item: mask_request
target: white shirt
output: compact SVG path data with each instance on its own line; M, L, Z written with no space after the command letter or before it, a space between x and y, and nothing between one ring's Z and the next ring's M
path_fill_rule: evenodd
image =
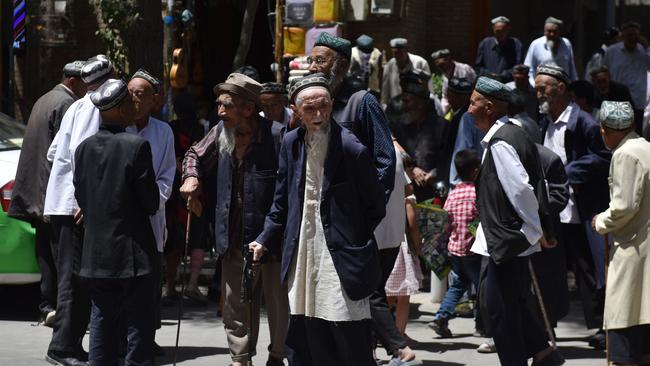
M148 122L142 130L138 131L136 126L127 126L126 132L137 135L148 141L150 145L152 153L153 166L160 195L159 202L159 209L150 219L158 251L162 252L167 236L165 210L165 205L171 194L176 168L176 164L173 132L168 124L152 117L150 117Z
M375 237L379 250L399 247L404 238L406 214L405 205L405 185L408 184L405 174L401 155L397 149L395 149L396 159L394 186L386 206L386 215L378 225L374 232Z
M73 159L77 146L87 138L93 135L98 131L101 120L100 111L93 105L88 93L82 98L76 101L68 108L62 119L60 127L49 148L46 158L53 163L47 187L44 208L44 215L74 215L78 207L74 194L73 177Z
M529 177L515 149L503 140L492 145L490 149L498 178L505 193L514 209L523 221L520 231L532 246L518 256L527 256L541 250L538 242L543 234L541 223L538 212L539 206L533 187L529 183ZM489 256L486 238L481 224L479 224L475 241L470 251L485 256ZM500 120L492 126L481 142L482 146L486 149L492 137L505 124ZM483 159L486 157L484 152Z
M554 123L549 124L544 139L544 146L548 148L560 157L566 167L567 159L565 145L565 138L566 128L572 112L575 107L576 111L579 107L574 103L570 103ZM570 188L570 198L564 210L560 212L560 221L563 223L580 224L580 219L572 188Z
M565 70L568 75L570 80L574 81L578 79L571 42L566 38L562 37L554 54L547 46L547 38L543 36L536 39L530 44L524 63L530 67L529 76L530 85L535 85L534 80L537 68L540 64L551 63L561 67Z
M409 53L409 61L403 69L400 69L395 58L393 58L387 62L384 66L381 97L383 105L387 105L393 98L397 98L403 93L400 84L400 75L409 71L424 71L429 74L431 74L429 66L426 60L420 56ZM431 84L429 88L431 91Z
M315 317L329 321L355 321L370 318L369 297L356 301L349 298L342 286L327 245L321 218L320 207L322 186L324 173L324 164L328 148L329 132L320 132L310 137L308 132L305 138L306 142L305 188L303 210L298 247L292 261L288 278L288 294L290 313L294 315L304 315L310 317Z

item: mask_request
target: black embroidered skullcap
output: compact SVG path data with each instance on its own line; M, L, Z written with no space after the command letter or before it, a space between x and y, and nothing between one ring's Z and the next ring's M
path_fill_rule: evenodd
M350 41L346 39L338 37L326 32L324 32L319 35L313 47L322 46L327 47L337 52L349 60L351 57L351 50L352 46Z
M553 77L558 80L568 85L570 81L568 75L564 69L557 65L548 63L537 66L536 75L547 75Z
M280 83L274 82L268 82L263 84L262 85L260 93L261 94L282 94L282 95L286 94L286 90L284 86Z
M129 94L128 91L127 85L124 81L117 79L108 79L94 91L90 92L90 98L94 105L101 111L105 111L115 107Z
M436 51L431 54L431 58L435 61L438 59L442 58L446 58L451 56L451 53L449 49L441 49Z
M105 55L99 54L87 60L81 71L81 77L85 84L90 84L97 81L110 74L113 70L113 66L111 62Z
M429 74L423 71L418 70L416 71L411 71L404 73L400 74L400 85L403 93L413 94L414 95L424 99L429 99L430 93L428 87L428 82L430 78Z
M513 73L519 73L528 74L530 70L530 68L528 65L522 64L518 64L514 66L513 67Z
M216 85L213 89L214 94L218 96L223 93L233 93L253 102L258 106L260 105L259 96L262 87L260 83L249 77L243 74L237 73L231 73L228 77L225 82Z
M491 20L491 24L493 25L499 23L504 23L508 24L510 23L510 19L504 16L497 16Z
M391 48L398 48L396 49L404 48L408 47L408 40L400 37L401 38L394 38L390 40L389 44Z
M556 18L552 16L550 16L545 20L544 24L555 24L559 26L563 25L563 21L560 19Z
M161 83L158 79L145 70L143 69L139 69L139 70L135 72L131 78L131 80L136 78L140 78L145 80L149 82L152 86L156 94L160 91Z
M293 80L290 86L289 93L291 101L295 103L295 99L300 92L305 89L312 87L323 87L329 91L329 79L322 73L313 73L297 79Z
M504 102L509 103L511 99L511 89L501 82L491 78L484 76L478 78L475 88L476 91L482 95L488 98L493 99Z
M373 50L374 46L374 39L371 37L364 34L363 34L356 39L356 44L358 48L362 51L366 53L370 53Z
M448 90L449 90L457 94L471 94L473 87L473 83L468 80L469 79L464 78L460 78L452 77L448 83Z
M81 71L86 62L84 61L77 60L66 64L63 69L63 75L66 77L81 77Z
M423 70L411 70L400 74L400 83L411 82L416 82L422 84L427 84L431 78L431 74L430 74Z

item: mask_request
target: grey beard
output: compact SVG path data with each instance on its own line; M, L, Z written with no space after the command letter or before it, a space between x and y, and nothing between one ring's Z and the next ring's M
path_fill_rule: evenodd
M332 92L341 84L343 77L340 77L337 75L339 67L339 60L336 60L334 64L330 71L329 80L329 86L330 92Z
M222 153L230 154L234 151L235 145L235 128L224 128L222 132L219 137L219 152Z
M542 114L548 114L550 110L550 104L548 101L544 101L543 103L539 105L539 113Z
M555 41L553 40L547 39L547 43L546 41L547 46L551 52L554 52L555 50Z

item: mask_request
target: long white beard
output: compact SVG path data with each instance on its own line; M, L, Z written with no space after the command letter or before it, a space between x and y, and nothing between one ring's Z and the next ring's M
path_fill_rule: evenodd
M230 154L234 151L235 145L235 128L224 128L222 132L219 137L219 153L225 153Z
M539 105L539 113L542 114L548 114L550 110L550 104L548 101L544 101L543 103Z
M555 52L555 41L548 38L546 43L549 50L551 50L551 52Z

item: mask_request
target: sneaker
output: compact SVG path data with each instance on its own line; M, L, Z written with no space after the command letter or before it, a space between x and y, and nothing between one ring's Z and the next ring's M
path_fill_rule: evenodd
M493 339L492 338L488 338L485 342L481 343L476 350L477 352L482 353L495 353L496 351L496 347Z
M54 324L56 311L54 310L52 310L48 312L47 313L44 317L43 321L43 325L52 328Z
M453 333L449 330L448 326L448 322L446 319L438 318L440 319L435 319L427 325L436 332L440 337L445 338L451 338Z
M208 303L208 300L206 296L202 293L198 287L194 286L188 286L185 290L185 295L186 297L202 304L204 304Z

